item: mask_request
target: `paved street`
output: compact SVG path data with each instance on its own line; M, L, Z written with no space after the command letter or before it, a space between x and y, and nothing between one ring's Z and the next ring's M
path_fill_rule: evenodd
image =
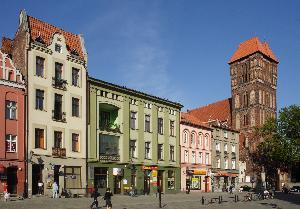
M235 203L234 200L234 195L231 195L223 193L211 193L207 194L199 193L192 193L188 195L184 193L173 195L167 195L163 196L162 201L163 208L168 209L186 209L207 208L216 209L220 208L229 209L235 208L248 209L253 208L258 209L262 208L289 209L300 208L300 194L293 194L289 195L278 193L276 199L246 202L242 201ZM90 198L53 199L46 197L40 197L38 198L28 199L21 201L0 202L0 208L3 209L51 209L88 209L92 199ZM158 199L154 196L146 196L132 197L119 195L117 196L113 196L112 200L114 209L147 209L158 208ZM224 202L220 204L216 203L208 204L207 200L211 200L211 198L217 197L221 194ZM205 205L201 205L201 201L202 194L206 200ZM245 193L239 193L239 199L243 200ZM103 199L99 205L103 206Z

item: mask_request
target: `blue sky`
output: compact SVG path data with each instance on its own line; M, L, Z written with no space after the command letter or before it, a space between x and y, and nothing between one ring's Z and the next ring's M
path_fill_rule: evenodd
M300 1L284 0L221 1L164 0L144 0L66 1L23 1L12 0L8 1L1 1L1 17L0 36L13 37L17 27L19 11L24 8L28 14L67 30L84 36L89 56L88 65L89 74L96 78L142 91L181 103L185 106L184 110L201 106L230 97L230 86L229 67L227 62L240 43L254 36L258 36L262 40L268 42L273 51L280 60L279 66L277 103L279 108L292 104L300 104Z

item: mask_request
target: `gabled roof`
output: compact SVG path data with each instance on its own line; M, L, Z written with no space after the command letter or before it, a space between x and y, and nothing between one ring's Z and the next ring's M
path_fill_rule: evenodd
M211 129L209 125L206 123L204 123L198 120L197 118L190 114L183 112L181 112L181 123L188 124L189 124L202 127L202 128Z
M199 121L204 122L208 122L214 120L218 120L222 122L228 121L227 122L230 126L231 124L231 105L232 103L231 98L230 98L210 104L209 105L190 110L187 113L195 118Z
M59 33L63 35L66 41L67 49L71 52L75 50L78 54L81 59L84 59L84 51L82 48L81 40L80 36L66 31L50 24L42 21L30 16L28 16L29 27L29 31L31 35L31 38L33 41L40 37L46 45L50 45L52 40L52 38L55 33Z
M278 60L272 51L269 46L266 42L261 42L258 37L254 37L241 43L238 48L233 55L228 63L230 64L240 59L248 56L256 52L260 52L274 61L278 63L279 62Z

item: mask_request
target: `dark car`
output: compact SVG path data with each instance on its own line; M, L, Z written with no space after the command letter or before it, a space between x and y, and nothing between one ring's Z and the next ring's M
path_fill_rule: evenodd
M300 192L300 186L294 186L289 190L292 192Z

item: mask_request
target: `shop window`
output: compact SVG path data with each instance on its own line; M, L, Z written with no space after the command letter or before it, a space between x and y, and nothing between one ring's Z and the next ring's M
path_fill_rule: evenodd
M82 188L81 175L81 167L73 167L65 166L65 189L80 189Z
M108 170L107 168L99 167L95 167L94 174L94 186L97 188L107 188L108 184L107 182L108 180Z
M171 170L169 170L168 173L168 190L174 190L175 188L175 172Z
M201 188L201 176L197 176L193 175L192 177L191 188L193 190L200 190Z

